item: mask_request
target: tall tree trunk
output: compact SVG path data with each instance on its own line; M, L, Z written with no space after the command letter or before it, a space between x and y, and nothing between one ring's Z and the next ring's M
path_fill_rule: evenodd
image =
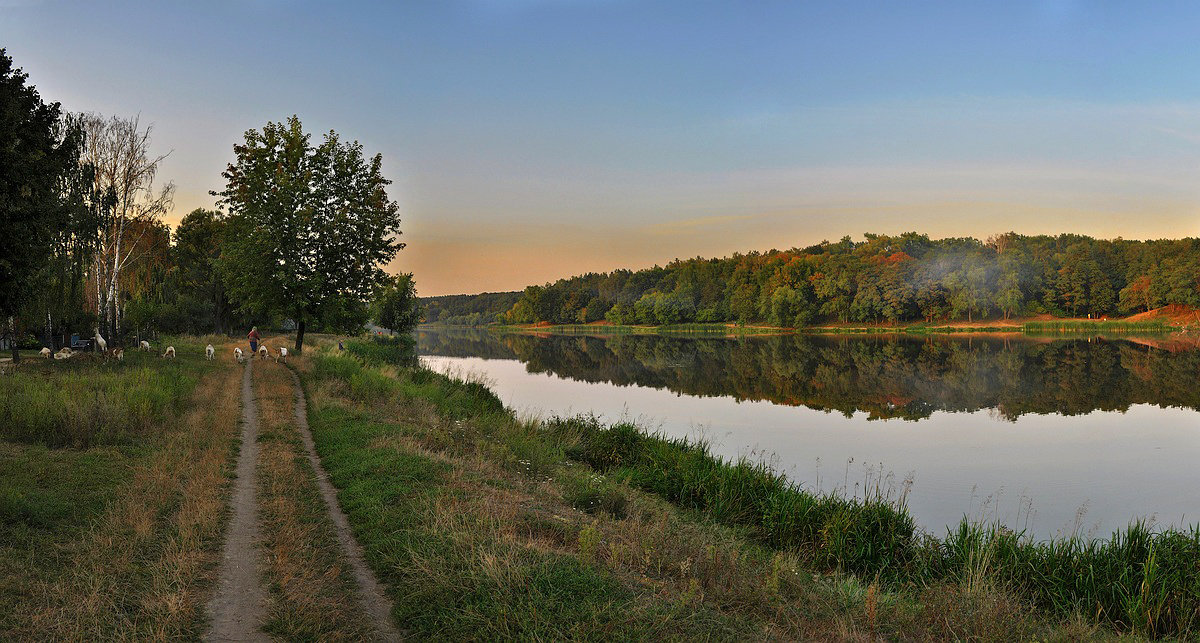
M306 323L301 316L297 324L297 333L295 345L295 352L298 354L302 353L302 349Z
M10 316L8 320L10 345L12 360L14 364L18 363L20 361L20 357L17 342L17 331L15 317Z

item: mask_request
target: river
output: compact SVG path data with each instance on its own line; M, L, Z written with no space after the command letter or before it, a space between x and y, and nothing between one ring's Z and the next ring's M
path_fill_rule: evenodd
M806 488L861 496L865 489L881 489L895 497L904 496L911 513L923 528L939 534L965 517L999 522L1039 538L1073 533L1103 538L1137 518L1175 527L1200 522L1200 350L1170 340L1087 337L1058 338L955 336L751 336L727 338L644 335L583 336L507 334L461 329L419 330L417 348L422 363L435 370L481 378L518 414L539 417L592 412L608 421L631 420L652 431L708 440L715 455L761 459Z

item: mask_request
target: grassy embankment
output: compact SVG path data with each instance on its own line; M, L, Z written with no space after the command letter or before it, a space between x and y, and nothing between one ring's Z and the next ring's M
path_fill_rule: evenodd
M223 338L173 339L179 358L165 361L155 353L128 352L121 363L86 354L63 361L44 360L32 354L0 379L0 638L19 640L92 640L197 637L203 626L203 601L217 561L229 461L238 418L240 372L229 362L205 362L202 347L210 340L217 345Z
M608 428L586 418L533 422L516 420L483 385L421 370L365 364L349 355L316 355L306 373L314 438L370 562L392 590L399 624L419 636L627 637L788 638L884 636L954 638L1077 638L1121 631L1149 635L1194 636L1200 615L1200 530L1159 532L1137 524L1108 541L1065 540L1037 543L996 526L967 525L941 539L919 532L905 509L881 492L862 500L811 494L757 463L717 461L700 445L645 434L628 424ZM380 349L354 342L351 349L367 360L385 357Z

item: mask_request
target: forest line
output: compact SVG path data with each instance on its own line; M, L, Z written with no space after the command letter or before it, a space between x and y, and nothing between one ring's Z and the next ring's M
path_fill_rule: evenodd
M614 324L759 323L783 327L802 327L825 323L857 323L965 321L1042 315L1097 318L1142 312L1169 305L1200 307L1200 238L1152 240L1099 239L1073 234L1027 236L1011 232L979 240L971 237L934 239L927 234L912 232L894 236L867 233L861 242L848 237L803 248L748 253L709 259L697 257L637 271L622 269L576 276L514 292L424 298L426 321L458 325L609 322Z

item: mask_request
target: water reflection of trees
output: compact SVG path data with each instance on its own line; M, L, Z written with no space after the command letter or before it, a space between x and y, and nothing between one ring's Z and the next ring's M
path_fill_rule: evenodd
M865 411L873 418L925 418L935 411L973 411L990 408L1009 420L1027 413L1082 414L1097 410L1124 410L1135 403L1200 408L1200 387L1195 386L1200 369L1200 350L1168 351L1125 340L1087 339L1052 340L946 337L865 337L792 335L767 337L711 338L629 335L609 337L540 336L457 331L419 333L421 354L522 360L530 372L547 372L575 380L652 387L695 396L729 396L739 400L761 400L845 413Z

